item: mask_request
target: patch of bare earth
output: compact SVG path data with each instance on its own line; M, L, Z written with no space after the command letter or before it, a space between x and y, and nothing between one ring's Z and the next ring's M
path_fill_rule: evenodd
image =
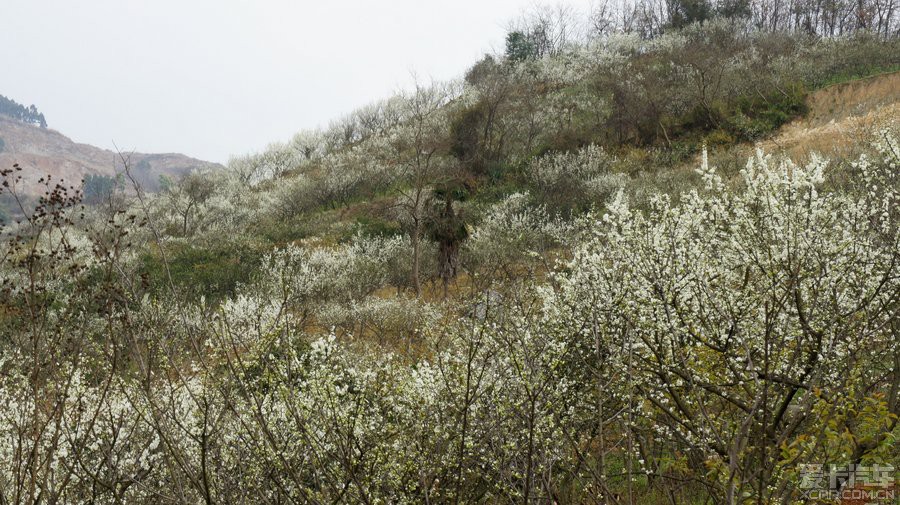
M806 116L786 125L772 138L761 143L761 147L767 152L781 152L795 159L802 159L814 152L829 157L842 157L848 155L855 145L866 139L873 129L900 119L900 72L893 72L830 86L814 92L807 100L808 112Z

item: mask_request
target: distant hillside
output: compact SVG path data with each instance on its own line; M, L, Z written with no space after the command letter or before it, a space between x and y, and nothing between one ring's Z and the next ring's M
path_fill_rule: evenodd
M54 178L78 182L89 176L102 176L113 177L123 172L123 162L117 153L90 145L77 143L55 130L41 127L0 115L0 166L9 168L17 162L23 169L23 184L19 191L28 196L35 196L39 190L38 180L49 174ZM157 191L160 186L160 175L177 178L197 169L206 168L221 168L220 165L199 160L175 153L157 154L134 153L129 156L131 172L146 191Z

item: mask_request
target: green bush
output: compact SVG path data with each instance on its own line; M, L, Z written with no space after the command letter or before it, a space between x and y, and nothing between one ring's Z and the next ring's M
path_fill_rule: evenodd
M356 219L354 233L358 233L365 237L389 237L401 234L403 231L399 223L378 217L370 216L364 216Z
M241 283L246 282L257 268L266 249L257 244L243 242L236 244L219 244L206 248L192 245L180 244L167 249L168 269L176 288L191 297L198 298L202 295L209 300L218 301L235 292L235 288ZM143 256L142 274L146 275L153 290L157 292L165 291L168 283L166 267L158 250Z
M784 90L777 90L766 95L755 95L742 96L737 102L734 112L728 117L726 125L731 134L739 140L746 141L754 141L772 132L788 122L803 115L807 111L806 100L807 94L806 87L801 83L793 83Z

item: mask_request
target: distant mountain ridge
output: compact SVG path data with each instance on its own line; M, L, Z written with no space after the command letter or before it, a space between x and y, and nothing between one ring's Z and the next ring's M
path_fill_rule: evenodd
M62 180L77 187L86 176L93 175L113 177L123 172L124 164L120 155L113 151L73 141L58 131L0 115L0 167L8 168L15 164L22 166L23 182L18 190L25 196L35 196L41 193L39 179L48 175L57 180ZM224 168L219 164L200 160L176 153L149 154L141 153L126 153L131 173L146 191L156 191L160 189L160 176L177 178L196 170L210 168Z

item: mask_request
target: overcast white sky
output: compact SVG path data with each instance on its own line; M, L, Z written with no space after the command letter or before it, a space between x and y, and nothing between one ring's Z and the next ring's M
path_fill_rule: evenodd
M0 0L0 93L26 105L33 103L46 115L49 126L80 142L143 152L179 152L207 160L225 162L229 155L261 149L271 141L286 140L300 129L317 127L360 106L388 95L410 82L410 73L442 80L458 76L488 50L502 48L506 24L535 0L332 0L328 1L284 0ZM586 7L588 0L568 0L573 5Z

